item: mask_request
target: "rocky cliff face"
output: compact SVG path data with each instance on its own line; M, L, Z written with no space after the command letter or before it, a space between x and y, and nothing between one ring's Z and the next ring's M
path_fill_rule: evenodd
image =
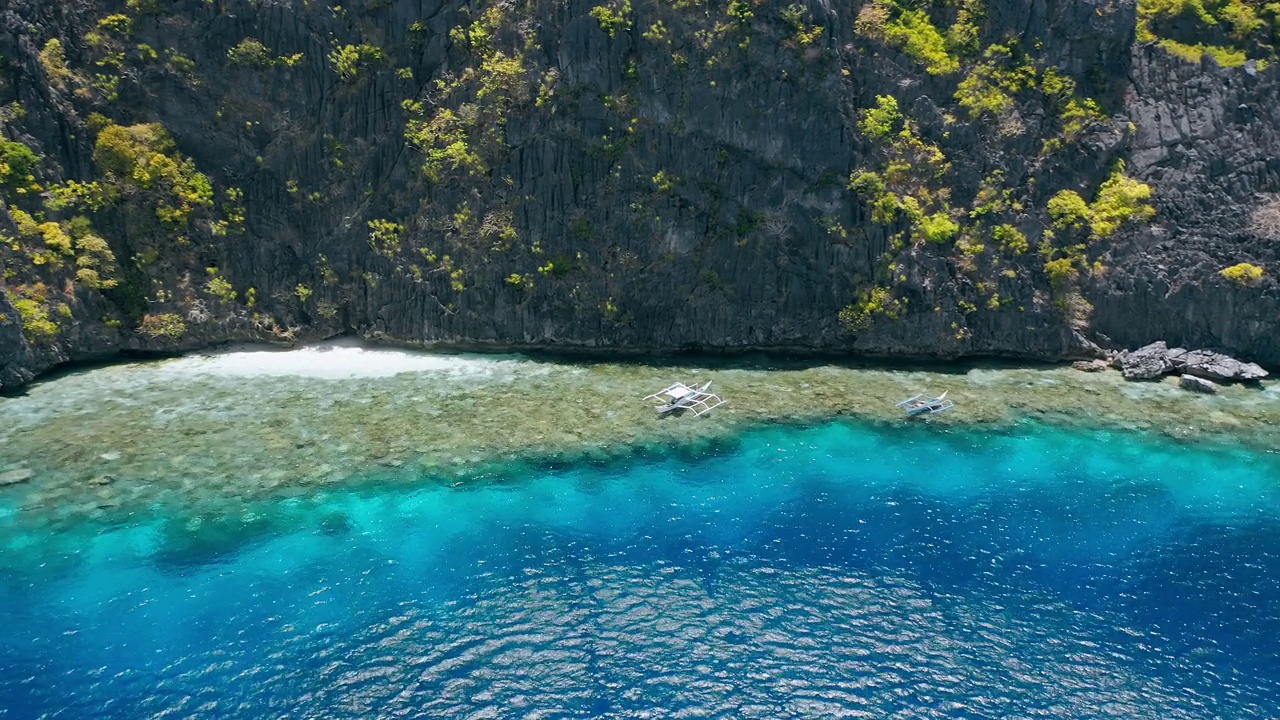
M54 364L129 350L176 350L231 339L289 340L348 332L407 343L622 350L767 349L939 358L982 355L1056 359L1155 340L1221 350L1280 367L1276 241L1280 231L1277 69L1186 60L1152 41L1135 42L1139 9L1131 2L973 0L921 3L750 0L461 2L445 0L366 0L334 7L313 0L66 2L14 0L0 14L2 159L0 346L0 387L15 386Z
M1276 278L1280 229L1274 223L1276 191L1280 184L1280 101L1274 67L1260 73L1253 65L1225 70L1208 58L1198 65L1177 60L1154 46L1134 48L1130 87L1124 110L1137 129L1130 150L1130 168L1156 189L1157 221L1109 249L1108 271L1091 280L1089 296L1096 307L1093 328L1126 348L1163 338L1172 344L1213 347L1248 356L1273 368L1280 362L1280 334L1276 333L1280 296ZM1219 273L1222 268L1243 262L1266 269L1259 281L1233 281Z
M7 297L0 296L0 315L7 319L0 324L0 387L19 387L34 378L34 362L29 348L23 336L18 312L9 301Z

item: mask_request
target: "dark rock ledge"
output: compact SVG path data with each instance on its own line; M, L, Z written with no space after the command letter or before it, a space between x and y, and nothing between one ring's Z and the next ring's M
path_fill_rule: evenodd
M1123 351L1113 357L1112 364L1120 369L1126 379L1135 380L1153 379L1169 374L1181 375L1222 382L1252 382L1268 377L1268 372L1256 363L1243 362L1227 355L1206 350L1189 350L1182 348L1169 348L1165 341L1157 341L1132 351ZM1203 389L1201 385L1197 384L1197 389Z

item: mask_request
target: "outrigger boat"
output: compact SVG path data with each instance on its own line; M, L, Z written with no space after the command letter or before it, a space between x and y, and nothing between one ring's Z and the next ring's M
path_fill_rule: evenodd
M691 410L696 417L728 402L708 391L712 381L708 381L699 387L692 387L683 383L675 383L663 390L642 399L647 400L661 400L664 404L655 406L658 413L665 413L675 410Z
M896 407L902 408L908 416L939 413L955 407L955 402L947 398L947 392L944 392L941 396L933 397L922 393L897 403Z

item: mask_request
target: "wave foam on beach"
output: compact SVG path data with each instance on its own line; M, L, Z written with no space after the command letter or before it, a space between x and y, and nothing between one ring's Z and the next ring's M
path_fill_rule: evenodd
M353 341L332 341L298 349L278 350L243 347L216 353L189 356L167 362L161 367L165 372L188 375L208 375L238 377L305 377L323 379L382 378L407 373L430 373L454 376L489 376L502 369L512 369L530 362L514 357L485 357L430 354L408 350L368 347Z

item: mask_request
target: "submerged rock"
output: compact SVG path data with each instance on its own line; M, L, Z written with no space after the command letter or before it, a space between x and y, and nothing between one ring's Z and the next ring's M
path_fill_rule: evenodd
M28 468L19 468L0 473L0 486L12 485L28 481L35 476L35 472Z
M352 527L352 523L348 515L338 510L328 514L321 520L320 525L321 531L327 535L342 535L348 533Z
M1210 394L1216 394L1218 391L1218 386L1214 383L1205 379L1191 375L1184 375L1179 378L1179 385L1181 388L1195 392Z
M1105 360L1097 359L1092 360L1084 360L1073 362L1072 367L1077 370L1090 373L1106 371L1110 365Z

